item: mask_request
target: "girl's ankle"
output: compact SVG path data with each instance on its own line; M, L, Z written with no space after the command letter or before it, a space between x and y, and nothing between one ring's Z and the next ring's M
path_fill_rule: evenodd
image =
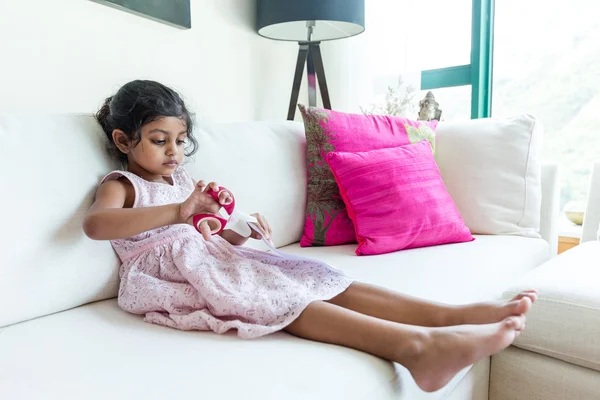
M408 340L403 340L398 349L398 353L396 356L396 361L407 360L419 360L425 353L432 339L431 331L435 328L415 327L416 329L412 333Z

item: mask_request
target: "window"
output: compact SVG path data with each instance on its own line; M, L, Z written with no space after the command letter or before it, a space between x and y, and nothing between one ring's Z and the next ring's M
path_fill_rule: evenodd
M553 4L543 0L419 0L379 0L366 2L368 61L372 92L368 98L382 104L388 86L395 87L399 76L404 80L404 87L413 86L413 105L431 89L440 104L443 119L459 119L474 118L490 116L505 117L527 112L534 115L545 127L543 160L557 162L561 171L561 210L569 202L585 202L592 161L600 158L600 34L600 20L594 12L595 0L576 0L562 4ZM416 106L406 116L416 117Z
M395 16L400 24L405 24L407 37L406 49L407 55L407 65L409 70L421 71L469 64L471 51L471 36L472 0L404 0L404 11ZM407 18L402 18L403 14Z
M442 119L450 121L463 120L471 119L471 85L461 85L463 86L443 87L445 88L431 89L435 96L436 100L440 105L439 107L442 111ZM428 90L421 90L416 97L418 100L424 98Z
M591 162L600 157L600 20L594 11L597 3L593 0L573 0L567 3L552 4L543 0L502 0L495 3L495 20L492 111L493 116L504 117L526 112L535 116L545 126L543 160L556 162L560 165L561 185L561 211L568 202L585 202L587 193Z
M366 3L367 43L367 75L373 79L371 98L380 104L384 103L388 87L396 88L399 76L405 84L399 88L403 91L412 86L415 90L412 94L414 107L405 116L416 117L418 101L431 89L442 110L442 119L452 119L490 116L491 53L492 0L379 0Z

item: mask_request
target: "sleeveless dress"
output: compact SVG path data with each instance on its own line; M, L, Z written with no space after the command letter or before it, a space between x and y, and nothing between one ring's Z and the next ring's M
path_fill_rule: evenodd
M220 334L235 328L239 337L246 339L259 337L282 329L294 321L312 301L331 299L346 289L354 280L324 263L314 260L287 259L271 253L233 245L215 234L208 242L189 224L175 224L151 230L126 239L112 240L111 244L121 260L118 304L124 310L131 313L145 315L144 321L183 330L211 330ZM134 208L180 203L187 199L194 189L194 183L184 168L180 167L172 174L172 185L147 181L128 171L112 171L102 181L124 177L131 182L135 191Z

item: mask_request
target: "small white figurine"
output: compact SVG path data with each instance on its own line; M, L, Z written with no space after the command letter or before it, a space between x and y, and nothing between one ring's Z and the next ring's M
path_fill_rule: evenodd
M427 121L436 120L440 121L442 110L438 109L439 103L435 99L433 94L430 90L423 99L419 101L419 109L420 109L417 120L423 120Z

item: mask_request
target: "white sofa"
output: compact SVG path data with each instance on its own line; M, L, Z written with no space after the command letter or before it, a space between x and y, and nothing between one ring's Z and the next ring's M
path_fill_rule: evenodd
M600 242L596 239L600 226L600 162L596 162L593 166L583 227L582 243L552 259L523 276L506 290L503 297L508 299L525 288L534 287L538 288L538 299L528 315L526 329L508 349L492 356L490 382L490 400L519 400L540 399L549 400L600 399Z
M488 399L490 360L485 359L459 373L446 387L435 393L422 393L404 367L354 350L299 339L282 332L252 341L238 339L234 332L220 336L207 332L183 332L144 323L141 316L127 314L117 307L118 260L109 243L89 240L82 232L81 223L101 176L117 167L103 151L104 137L91 115L0 115L0 208L5 211L0 255L0 399L39 399L163 399L174 396L184 398L263 399ZM549 259L555 252L557 240L554 217L558 214L556 165L544 165L541 176L540 239L513 235L477 235L474 242L416 249L377 256L361 257L354 255L355 245L301 249L297 243L302 233L306 197L305 142L303 125L295 122L199 123L196 130L201 149L187 168L197 178L215 180L230 188L236 195L239 209L264 212L273 226L275 243L281 250L322 259L364 281L434 300L457 304L497 298L516 279ZM460 123L442 123L438 129L438 138L450 137L457 132L474 130L471 121ZM439 165L445 180L455 166ZM444 144L440 142L437 153L444 155ZM453 182L456 191L462 183Z

